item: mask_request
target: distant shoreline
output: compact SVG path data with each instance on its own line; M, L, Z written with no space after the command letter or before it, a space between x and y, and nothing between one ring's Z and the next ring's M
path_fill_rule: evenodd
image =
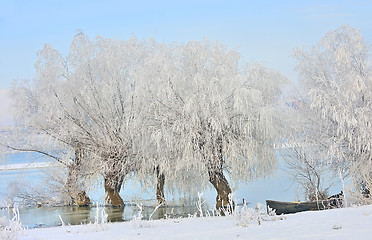
M55 163L53 162L36 162L34 163L26 163L12 164L8 164L0 165L0 171L12 170L27 169L41 168L45 168L55 166Z

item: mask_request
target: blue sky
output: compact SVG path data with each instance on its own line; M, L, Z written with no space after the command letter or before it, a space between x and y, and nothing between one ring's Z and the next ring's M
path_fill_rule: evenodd
M292 49L297 46L307 46L315 44L327 31L332 30L344 24L348 24L361 30L368 41L372 43L372 1L248 1L201 1L139 1L98 1L58 0L54 1L0 0L0 89L8 89L12 79L23 78L32 78L36 59L36 52L48 43L66 54L70 43L77 30L81 30L91 37L101 35L108 38L121 39L126 39L133 35L142 38L154 37L156 40L170 42L174 41L185 42L191 40L199 40L205 37L222 42L228 46L238 48L246 61L257 61L282 72L291 78L295 78L293 71L293 60L291 56Z
M220 41L229 47L235 48L241 53L244 60L258 62L282 72L294 81L297 77L293 70L295 62L291 56L293 48L297 46L310 46L316 44L327 31L335 29L340 26L347 24L360 29L367 42L372 43L372 1L338 1L334 0L312 1L237 1L233 0L227 1L196 1L192 0L184 1L133 1L116 1L112 0L98 1L58 0L52 1L0 0L0 89L10 89L12 79L21 79L33 77L37 51L43 47L45 43L49 43L63 53L67 53L69 46L74 35L79 29L92 38L98 35L108 38L119 39L126 39L133 35L142 38L154 37L158 41L170 42L174 41L183 42L207 38Z

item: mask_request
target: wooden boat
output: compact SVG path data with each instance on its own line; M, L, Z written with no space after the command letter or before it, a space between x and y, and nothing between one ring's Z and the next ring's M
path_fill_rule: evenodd
M342 191L338 194L336 194L331 196L327 199L323 200L306 202L286 202L270 200L266 200L266 205L272 209L275 209L277 215L283 214L294 213L305 211L312 211L343 207L342 206L344 197L344 195Z
M295 213L305 211L323 210L326 209L330 208L329 201L329 200L316 201L312 202L286 202L270 200L266 200L266 205L272 209L275 209L277 215L284 214Z

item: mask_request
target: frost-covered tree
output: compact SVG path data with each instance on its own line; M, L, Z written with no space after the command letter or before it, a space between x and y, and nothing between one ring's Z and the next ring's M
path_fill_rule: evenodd
M99 37L95 40L88 40L84 34L77 34L72 42L69 53L66 57L47 44L39 53L39 59L36 65L36 75L29 86L14 87L15 111L23 129L27 129L35 134L44 136L40 142L39 148L47 141L52 139L60 149L67 149L67 154L74 152L78 156L79 167L72 170L79 170L79 175L85 175L86 178L103 175L108 202L118 207L124 204L119 194L124 178L136 169L137 165L134 160L132 136L135 135L136 124L141 124L139 116L134 117L135 101L135 86L132 75L136 72L136 67L146 54L146 47L134 38L127 41L116 41L105 39ZM27 91L27 95L22 94L21 89Z
M38 110L38 100L37 91L26 81L14 83L12 91L13 107L12 105L13 115L17 123L15 129L7 134L7 138L2 143L8 150L15 151L35 152L57 161L59 163L65 167L67 178L61 193L67 193L69 198L68 203L74 205L88 205L90 201L84 189L84 185L80 180L80 164L82 156L76 143L71 141L67 142L56 137L51 130L54 127L46 124L45 116L42 112ZM64 201L67 199L60 199Z
M258 65L243 65L237 52L230 50L218 43L207 41L182 44L173 44L156 48L144 66L139 77L146 80L141 88L146 88L147 96L148 125L151 130L151 135L148 141L150 152L154 157L146 157L150 162L145 165L156 167L164 174L166 179L184 189L203 186L208 180L213 185L217 192L217 207L228 205L228 195L232 192L228 179L238 182L242 182L272 173L276 165L273 149L273 145L278 136L278 102L285 79L281 74ZM194 182L191 186L190 180Z
M322 40L310 50L300 49L296 50L296 56L298 64L297 69L301 76L306 93L305 98L308 104L308 118L306 130L307 141L318 148L319 152L323 153L318 157L325 159L329 162L346 168L356 185L367 191L372 187L371 163L372 132L371 123L372 83L369 46L364 40L359 30L344 25L337 30L328 32Z

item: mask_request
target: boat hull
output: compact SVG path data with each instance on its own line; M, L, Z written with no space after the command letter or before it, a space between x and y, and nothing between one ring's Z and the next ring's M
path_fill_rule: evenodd
M275 209L277 215L293 213L301 212L306 211L312 211L328 209L330 208L330 204L329 200L318 201L310 202L285 202L269 200L266 200L266 205L272 209Z

